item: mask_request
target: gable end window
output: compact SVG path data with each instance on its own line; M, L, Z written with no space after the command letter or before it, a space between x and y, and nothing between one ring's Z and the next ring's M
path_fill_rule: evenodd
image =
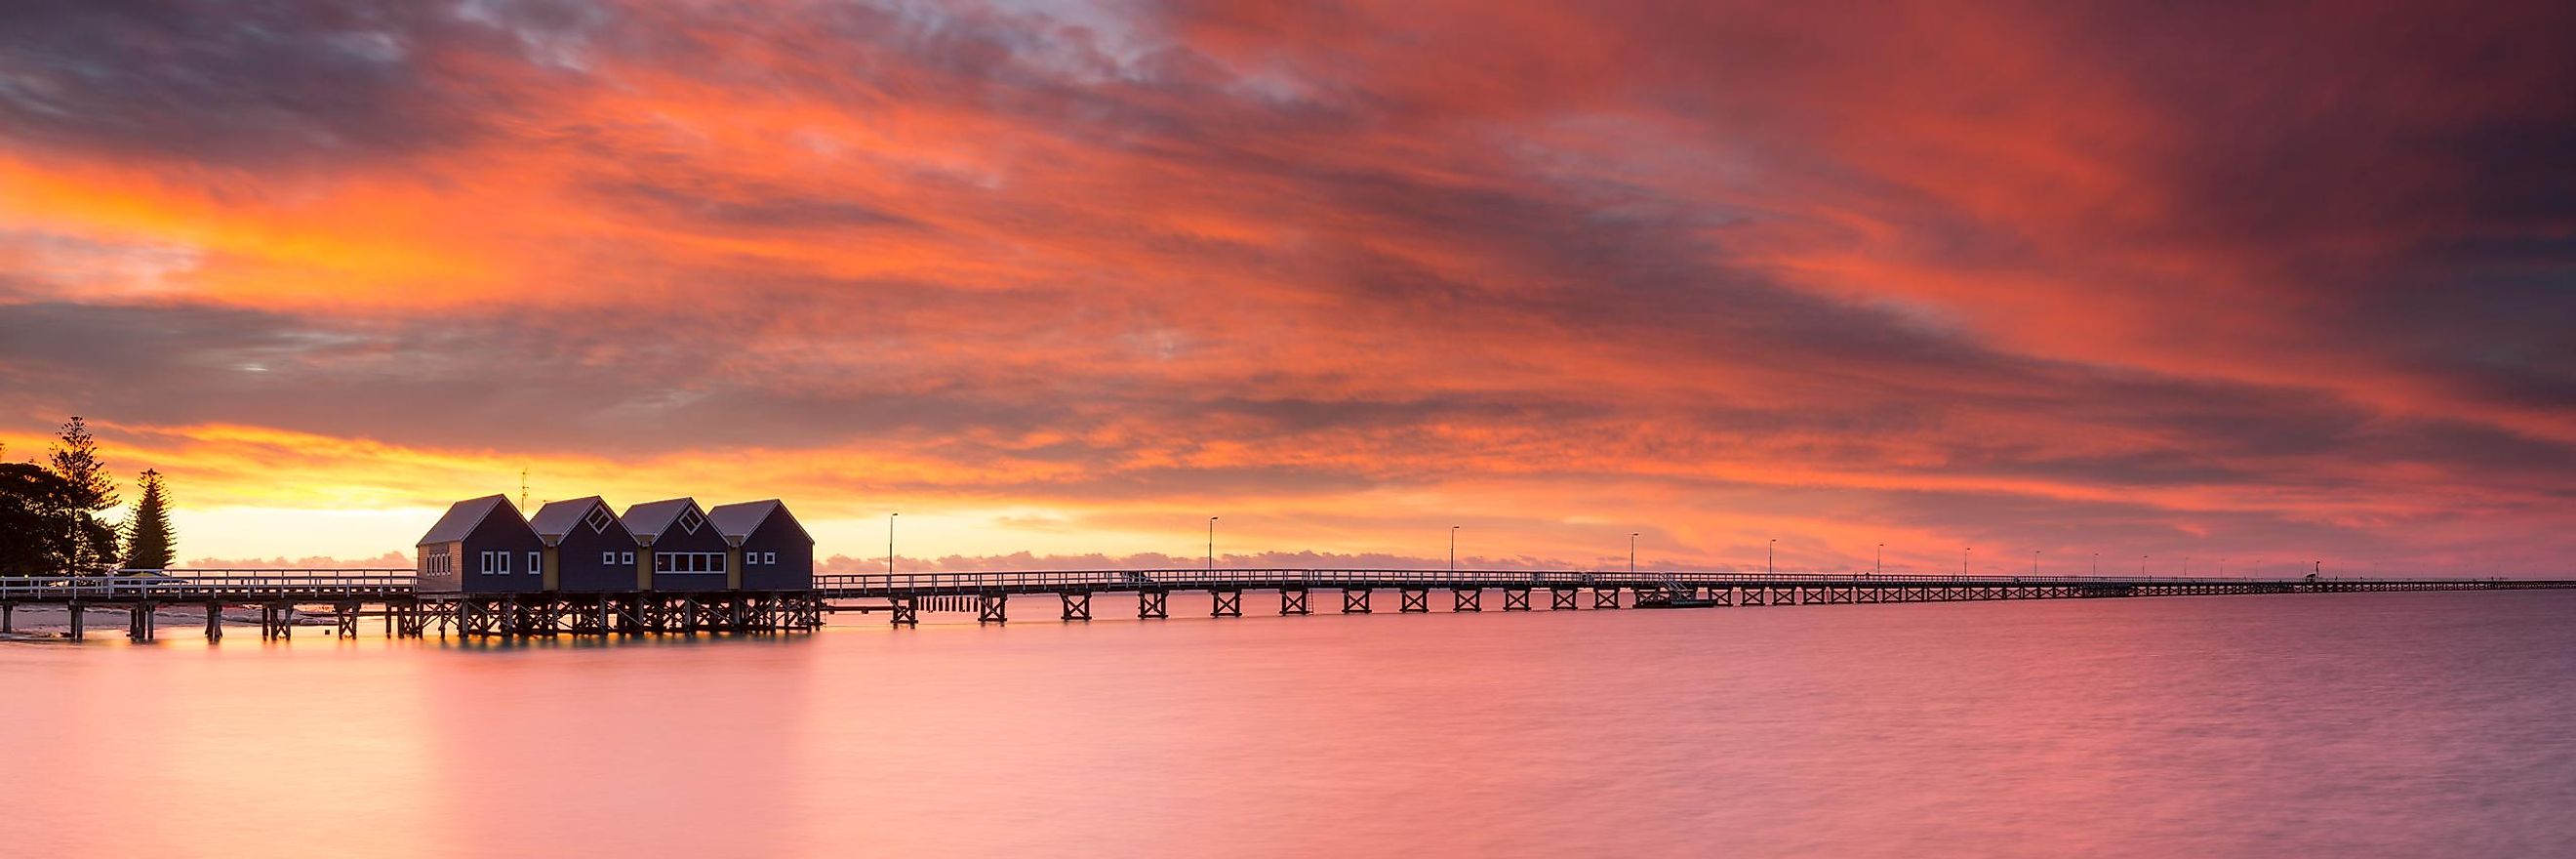
M679 520L680 525L684 531L693 535L703 523L703 520L694 509L683 512Z
M586 521L589 527L596 533L603 533L605 529L612 521L612 517L604 508L594 506Z

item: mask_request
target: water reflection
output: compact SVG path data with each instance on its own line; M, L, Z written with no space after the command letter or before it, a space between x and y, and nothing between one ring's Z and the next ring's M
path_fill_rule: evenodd
M1176 598L1171 621L1122 620L1108 598L1091 624L1057 624L1049 604L1017 606L1007 628L952 622L892 631L870 616L812 634L481 642L233 636L217 647L177 634L152 644L0 645L0 673L22 722L4 766L20 798L0 828L21 855L290 852L301 848L375 855L1105 855L2238 855L2565 855L2576 850L2576 744L2565 727L2576 670L2575 594L2432 593L1473 615L1264 617L1256 594L1242 619L1211 620Z

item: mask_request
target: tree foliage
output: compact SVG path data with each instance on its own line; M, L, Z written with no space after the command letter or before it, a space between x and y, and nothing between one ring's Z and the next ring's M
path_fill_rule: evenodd
M104 523L96 514L113 507L117 500L116 486L98 452L97 443L80 416L72 416L61 428L58 441L51 449L51 471L70 488L71 500L78 510L77 522L72 529L72 546L63 566L66 571L79 574L108 573L116 560L119 536L115 528Z
M128 569L166 569L170 564L175 546L175 538L168 518L166 486L158 470L144 470L140 476L142 493L127 524L127 545L123 566Z
M0 575L59 575L72 571L86 571L77 565L85 545L112 545L117 534L82 506L88 497L80 487L33 463L0 463Z

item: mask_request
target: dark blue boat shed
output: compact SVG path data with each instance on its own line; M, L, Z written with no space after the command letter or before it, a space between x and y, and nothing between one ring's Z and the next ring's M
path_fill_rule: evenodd
M544 578L547 590L582 593L611 593L637 590L639 544L610 507L598 495L583 498L552 502L541 507L529 522L545 546Z
M757 591L799 591L813 588L813 553L815 542L780 499L772 499L715 506L708 511L708 517L732 548L729 566L738 573L734 586L738 589Z
M502 494L456 502L416 544L416 591L426 593L527 593L543 591L542 542L515 506Z
M646 590L672 592L718 592L730 589L726 562L730 547L722 534L707 519L706 514L692 498L682 497L631 506L620 518L631 533L638 548L637 572Z

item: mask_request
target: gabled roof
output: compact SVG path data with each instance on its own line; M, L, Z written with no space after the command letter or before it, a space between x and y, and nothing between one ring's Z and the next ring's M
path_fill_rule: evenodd
M503 494L493 495L455 502L442 517L415 545L422 546L452 542L465 539L496 509L508 508L515 518L518 513Z
M782 500L776 499L720 505L709 509L706 515L732 545L738 546L774 514L785 510ZM786 519L810 543L812 539L790 513Z
M677 521L686 510L698 509L694 499L685 497L643 503L631 506L619 519L639 541L650 541L657 538Z
M529 518L529 525L542 536L568 534L574 526L578 525L589 510L602 502L599 496L548 502Z
M532 528L550 545L560 542L561 538L572 533L574 528L583 527L591 509L607 507L600 495L582 498L551 502L543 505L529 521ZM614 518L614 510L609 513Z

